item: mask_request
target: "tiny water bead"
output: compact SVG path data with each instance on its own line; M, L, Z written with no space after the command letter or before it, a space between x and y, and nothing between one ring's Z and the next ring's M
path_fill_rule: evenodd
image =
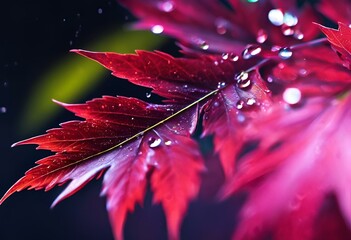
M284 48L282 48L280 49L278 54L280 58L285 59L283 60L288 59L293 55L293 54L292 50L290 48L286 47Z
M201 41L199 45L202 50L208 50L209 48L209 44L208 46L207 42L203 41Z
M287 103L291 105L292 105L296 104L300 102L301 98L302 95L300 90L296 88L286 88L283 94L283 100Z
M215 23L216 29L218 34L223 35L227 33L228 26L229 24L227 20L220 18L218 19L216 19Z
M243 100L239 100L236 104L236 108L239 110L243 109L244 105L244 101Z
M6 113L7 112L7 108L5 107L0 107L0 113Z
M226 83L224 82L218 82L217 88L220 89L225 87L226 85Z
M249 59L259 54L262 50L260 46L256 45L249 45L242 53L242 57L245 59Z
M166 143L165 144L166 146L170 146L172 143L172 141L168 140L164 142Z
M166 12L168 12L168 13L173 11L175 6L174 7L174 2L172 1L162 1L158 3L157 6L159 10Z
M152 94L149 92L146 93L146 98L150 98Z
M154 25L151 29L151 31L155 34L161 34L164 30L163 26L161 25Z
M284 24L281 28L283 35L288 36L290 36L294 35L295 32L292 27L285 25Z
M161 145L162 141L160 138L157 138L151 137L148 139L149 147L154 148L155 148Z
M262 44L263 43L267 40L268 36L267 32L265 30L261 29L257 32L257 36L256 40L257 42Z

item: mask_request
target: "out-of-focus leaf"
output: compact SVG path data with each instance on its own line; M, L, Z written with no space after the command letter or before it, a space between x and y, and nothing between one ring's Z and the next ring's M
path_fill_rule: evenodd
M86 59L67 53L67 56L57 62L52 68L45 72L36 85L33 90L20 118L19 127L22 133L28 133L34 131L43 125L49 119L58 112L60 108L50 100L55 99L66 102L74 102L79 100L90 91L96 87L106 70L92 62ZM98 51L113 51L123 53L127 53L134 52L135 49L153 49L162 43L166 39L145 31L128 31L122 30L104 36L86 47Z

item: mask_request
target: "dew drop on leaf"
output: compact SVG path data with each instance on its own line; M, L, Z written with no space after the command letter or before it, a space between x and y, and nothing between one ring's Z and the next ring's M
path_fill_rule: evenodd
M225 87L226 85L226 83L224 82L218 82L217 88L220 89Z
M233 53L230 53L229 56L229 60L235 62L239 60L239 56Z
M223 53L222 55L222 59L225 60L227 60L229 57L229 53Z
M248 98L246 102L247 105L251 106L255 104L256 102L257 101L253 98Z
M223 35L227 32L228 24L228 22L224 19L220 18L215 21L216 29L218 34Z
M289 59L292 55L293 54L291 49L286 47L287 48L284 48L280 49L278 54L280 58L285 59Z
M236 103L236 108L240 110L244 107L244 101L240 100Z
M257 42L262 44L263 43L267 40L268 36L266 31L262 29L260 29L257 33L256 42L257 40Z
M206 43L208 42L202 41L199 46L200 46L200 48L204 50L208 50L209 49L209 45Z
M271 10L270 10L268 14L268 18L271 23L276 26L281 26L284 22L284 16L283 12L279 9L273 9Z
M295 30L294 37L295 38L299 40L302 40L304 38L304 34L300 31L299 30Z
M294 31L292 27L285 25L284 24L281 28L281 30L283 34L283 35L288 36L292 36L294 33Z
M150 137L148 141L149 145L149 147L154 148L159 147L161 143L163 141L159 138Z
M174 3L175 2L171 1L167 0L169 1L162 1L157 4L157 5L159 9L160 10L166 12L172 12L174 9Z
M243 51L242 56L245 59L249 59L254 56L258 55L262 50L260 46L256 45L250 45Z
M164 30L163 26L161 25L154 25L151 29L151 31L155 34L161 34Z
M291 27L296 25L298 22L298 18L294 15L292 13L286 12L284 15L283 20L284 24Z
M283 100L287 103L291 105L293 105L299 103L301 99L301 91L299 89L295 88L286 88L283 94Z

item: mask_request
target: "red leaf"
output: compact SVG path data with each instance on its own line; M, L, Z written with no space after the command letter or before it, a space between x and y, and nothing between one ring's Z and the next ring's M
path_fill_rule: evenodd
M349 161L351 152L345 147L351 143L350 137L344 133L349 131L351 113L349 109L351 99L349 95L347 98L331 101L320 99L311 100L301 109L295 110L277 106L262 119L253 122L254 129L249 133L260 140L258 147L251 153L246 154L241 161L237 174L227 185L226 194L240 189L244 186L250 187L250 198L242 210L242 220L235 235L234 239L260 239L263 235L272 231L276 239L315 239L318 232L314 224L322 208L322 202L331 194L335 194L343 215L347 222L351 223L351 213L348 202L348 196L351 192L345 187L351 179ZM288 116L285 111L291 112Z
M350 70L351 69L350 64L351 58L350 53L351 55L351 29L346 24L339 22L339 29L337 30L325 27L321 25L319 25L319 26L323 33L327 36L328 40L332 45L335 50L341 54L341 58L347 62L347 66Z
M148 127L166 119L173 112L168 109L176 110L177 105L160 105L148 104L137 99L120 97L106 97L81 104L74 105L66 104L62 105L79 116L84 117L86 121L73 121L62 124L61 128L49 130L46 134L23 141L16 144L38 144L40 149L48 149L57 153L38 161L38 166L31 169L7 192L1 200L2 203L12 193L28 188L49 190L55 186L70 181L66 188L55 201L53 205L76 192L92 179L105 171L103 194L107 195L107 207L111 217L116 238L121 239L123 224L128 211L132 211L136 203L142 203L144 197L147 180L146 175L153 169L151 183L155 193L155 200L163 205L166 213L171 238L176 239L180 222L185 213L189 201L196 197L200 184L199 173L203 170L203 166L196 142L189 137L194 130L197 119L197 108L193 107L182 114L158 126L148 130Z

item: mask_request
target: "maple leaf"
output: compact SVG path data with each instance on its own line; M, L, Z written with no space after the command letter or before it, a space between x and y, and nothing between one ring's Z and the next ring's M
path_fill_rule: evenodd
M170 239L179 239L179 229L190 202L196 198L201 184L201 174L206 170L194 129L199 129L201 137L213 136L215 158L220 160L225 181L220 193L224 198L242 191L249 195L242 209L240 222L233 236L234 239L258 239L268 236L278 239L330 239L329 235L324 235L317 229L324 228L326 233L341 232L340 237L350 238L351 211L348 202L350 192L347 187L351 179L348 161L351 154L347 149L351 139L343 133L349 132L351 72L342 65L350 64L350 28L340 22L339 31L319 26L341 58L336 55L324 39L315 39L320 30L311 23L319 19L312 7L305 5L299 9L294 1L229 1L229 7L212 0L205 1L201 4L194 0L155 1L121 0L140 20L135 27L150 29L156 33L164 32L176 38L180 43L184 57L176 58L162 52L136 51L136 54L101 53L78 50L74 52L96 61L111 71L117 77L125 79L136 85L152 89L152 93L164 98L163 104L152 104L133 98L105 96L82 104L59 104L83 119L64 123L58 128L48 130L46 134L22 141L14 145L37 144L39 149L46 149L56 153L42 159L6 192L0 203L15 192L29 188L49 190L57 185L68 184L53 205L75 193L94 178L103 177L102 194L107 197L107 206L116 239L123 239L123 226L128 213L133 211L136 204L142 204L148 185L152 189L154 202L163 205ZM335 221L335 226L331 227L331 221Z
M351 69L350 65L351 57L351 31L350 27L346 25L343 23L339 22L339 29L337 30L325 27L321 25L319 25L319 26L323 33L327 36L328 40L332 45L334 49L338 52L343 60L345 60L345 65L350 69Z

